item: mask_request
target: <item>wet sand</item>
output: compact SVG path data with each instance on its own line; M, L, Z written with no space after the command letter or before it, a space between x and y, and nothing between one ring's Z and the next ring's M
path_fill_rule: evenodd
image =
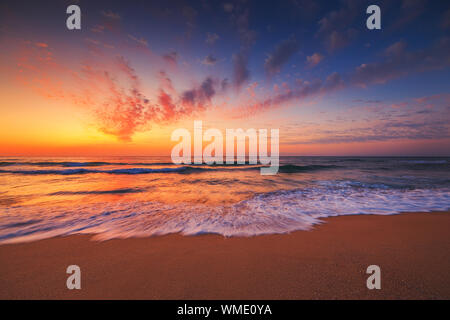
M405 214L390 216L344 216L326 219L312 230L280 235L269 235L246 238L226 238L216 235L187 236L171 235L138 239L119 239L102 242L92 241L90 236L75 236L61 237L28 243L0 245L0 299L450 299L450 213L446 212ZM81 290L68 290L66 286L66 267L73 264L81 267ZM381 290L368 290L366 286L366 267L374 264L381 267Z

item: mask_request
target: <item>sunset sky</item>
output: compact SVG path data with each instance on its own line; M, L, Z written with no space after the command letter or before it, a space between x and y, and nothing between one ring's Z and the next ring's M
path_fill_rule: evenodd
M280 128L280 153L284 155L450 155L450 1L405 1L309 1L305 0L269 1L39 1L3 0L0 5L0 155L75 156L120 155L169 155L174 142L170 141L171 132L177 128L193 129L193 120L203 120L204 127L229 128ZM370 3L381 6L382 30L366 29L366 8ZM82 11L81 30L67 30L66 25L66 7L77 3Z

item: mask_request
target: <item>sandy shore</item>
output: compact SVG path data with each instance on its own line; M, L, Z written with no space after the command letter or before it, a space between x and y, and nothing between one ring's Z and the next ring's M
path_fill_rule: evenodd
M419 213L390 216L348 216L326 219L325 223L310 231L302 231L284 235L271 235L248 238L229 238L213 235L187 237L179 235L172 235L141 239L112 240L104 242L91 241L89 236L74 236L57 238L22 244L0 245L0 299L7 299L243 299L450 299L450 213ZM82 290L68 290L66 286L66 267L72 264L80 265L82 275ZM382 290L368 290L366 286L366 267L372 264L380 265L382 275Z

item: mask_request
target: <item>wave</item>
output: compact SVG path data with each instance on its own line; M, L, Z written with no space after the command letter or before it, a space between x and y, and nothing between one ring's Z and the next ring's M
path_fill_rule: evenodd
M117 174L139 174L160 173L183 172L189 169L186 167L178 167L176 168L152 168L154 169L146 168L137 168L115 169L108 170L86 169L82 168L78 169L54 170L0 170L0 173L18 174L27 175L75 175L96 173Z
M418 165L427 164L447 164L447 160L404 160L403 163L414 164L420 164Z
M113 194L124 194L135 193L139 193L147 191L147 189L145 188L120 188L122 189L104 190L80 191L60 191L47 194L52 196L59 195L92 195Z
M320 170L327 169L341 168L340 166L332 165L302 165L304 166L290 164L286 164L279 167L279 172L282 173L289 173L308 172Z
M251 170L258 170L263 166L257 165L224 165L206 166L184 166L174 167L152 168L135 168L113 169L89 169L83 168L59 170L55 169L27 170L6 170L0 169L0 173L28 175L76 175L102 173L107 174L127 174L131 175L138 174L167 173L182 173L186 174L191 173L207 171L228 171ZM338 168L338 166L328 165L309 165L301 166L288 164L279 167L279 173L294 173L309 172L326 169Z
M169 165L173 165L173 163L165 162L158 162L160 163L152 162L145 162L141 163L131 162L76 162L70 161L62 162L54 161L32 162L20 162L4 161L0 162L0 166L26 166L49 167L87 167L110 166L130 166L134 165L141 166Z
M177 166L172 162L72 162L74 161L66 162L51 161L37 162L24 162L26 161L18 162L4 161L0 163L0 167L13 166L25 166L48 167L89 167L112 166ZM235 163L233 164L213 164L208 166L215 167L219 167L223 166L230 167L237 167L248 166L248 164L241 164ZM191 166L200 166L206 164L188 164Z
M405 190L387 189L382 186L372 185L368 188L352 181L322 181L316 185L303 189L285 190L256 194L249 199L225 205L216 205L185 203L165 203L154 201L123 200L112 202L81 203L76 205L32 206L19 206L0 209L0 243L32 241L57 236L80 234L92 234L96 240L105 240L115 238L144 237L175 233L186 235L195 235L209 233L219 234L225 236L252 236L265 234L286 233L298 230L308 230L323 222L323 218L335 216L367 214L390 215L405 212L447 211L450 206L450 188Z

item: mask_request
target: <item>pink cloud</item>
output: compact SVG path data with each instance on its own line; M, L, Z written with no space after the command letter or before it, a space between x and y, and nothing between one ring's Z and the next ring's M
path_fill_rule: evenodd
M319 64L322 60L323 60L324 56L318 53L314 53L313 55L309 56L307 56L307 65L312 68Z
M69 68L64 66L71 64L62 63L54 57L54 53L46 46L36 46L31 43L26 43L22 53L18 55L17 76L20 83L46 98L62 100L66 103L70 102L81 107L93 115L96 128L103 133L117 137L120 141L130 141L136 133L150 130L153 124L174 122L182 118L204 110L209 107L214 96L226 89L226 81L208 77L201 83L179 93L175 89L169 76L165 71L160 71L157 76L159 80L159 88L154 88L154 94L148 94L153 90L144 90L141 78L136 70L124 56L111 54L91 54L78 69L74 64ZM88 43L97 47L102 43L94 41Z

